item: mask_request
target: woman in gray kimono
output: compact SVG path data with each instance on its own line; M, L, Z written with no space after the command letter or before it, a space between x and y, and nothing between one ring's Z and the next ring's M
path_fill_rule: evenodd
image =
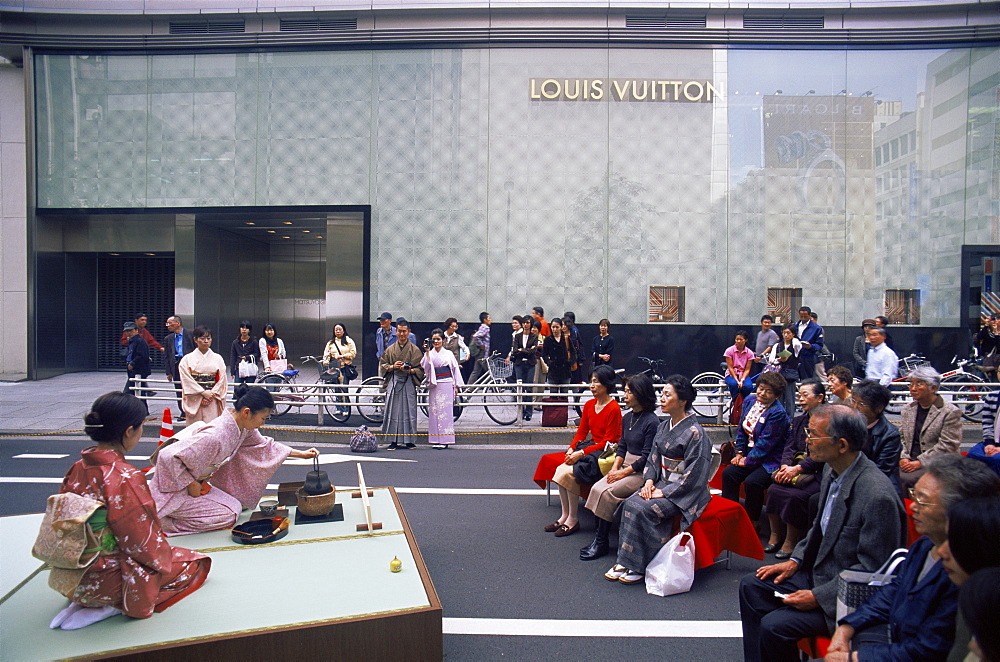
M711 467L711 441L690 409L696 396L694 388L686 377L674 374L668 377L660 398L661 409L669 418L660 424L643 474L644 485L624 502L620 533L620 545L616 563L604 576L609 580L632 584L643 580L646 567L660 549L673 535L673 520L678 514L682 518L681 529L686 530L701 514L711 499L708 485Z

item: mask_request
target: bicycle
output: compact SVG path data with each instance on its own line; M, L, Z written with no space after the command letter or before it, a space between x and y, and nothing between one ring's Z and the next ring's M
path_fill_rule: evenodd
M322 364L321 359L314 356L304 356L300 358L303 364L314 362L317 368L317 381L311 385L297 384L297 377L301 371L297 369L289 369L280 373L266 372L259 375L255 383L260 384L271 393L275 400L275 406L271 414L276 417L282 416L293 407L300 407L306 404L309 395L318 394L326 412L335 422L342 423L350 418L350 399L345 395L335 395L336 392L347 393L347 385L331 387L326 385L338 383L339 368L334 367L328 368Z
M518 412L516 388L505 380L512 374L513 367L505 362L505 357L499 352L494 352L487 359L488 370L472 384L467 386L460 399L467 402L475 398L481 399L482 405L491 419L499 425L511 425L516 421ZM381 377L370 377L363 381L357 391L357 406L361 416L373 424L382 424L384 417L383 411L385 400ZM426 382L419 385L417 391L418 408L426 417L427 413L427 387ZM458 420L466 406L455 406L453 419Z

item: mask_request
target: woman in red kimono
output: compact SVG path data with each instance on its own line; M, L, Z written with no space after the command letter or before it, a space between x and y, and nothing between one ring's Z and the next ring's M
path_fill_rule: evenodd
M562 509L560 517L557 521L544 527L545 532L554 533L556 537L566 536L580 530L577 517L581 484L574 475L573 466L585 455L595 451L603 451L607 442L618 443L622 432L622 418L620 406L613 395L616 391L614 370L609 366L603 365L595 368L590 378L590 389L594 397L585 404L577 431L566 451L542 455L537 466L534 481L543 488L548 480L554 482L559 486L560 501Z
M162 532L156 510L143 473L126 462L123 455L135 447L141 436L146 410L144 404L132 395L113 392L99 397L85 417L85 432L98 444L81 452L82 457L67 472L60 489L61 493L70 492L92 498L106 505L107 525L114 537L114 547L109 551L102 551L96 561L88 568L79 584L64 595L72 602L50 624L51 628L77 629L120 613L135 618L146 618L163 610L198 589L203 583L210 569L211 559L194 551L170 546Z

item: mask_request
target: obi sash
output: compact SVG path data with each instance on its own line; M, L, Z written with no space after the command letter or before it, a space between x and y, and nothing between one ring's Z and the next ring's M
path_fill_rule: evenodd
M452 379L452 371L450 366L434 366L436 380L443 380Z
M217 372L209 373L199 373L191 370L191 375L196 382L206 390L211 390L219 380Z

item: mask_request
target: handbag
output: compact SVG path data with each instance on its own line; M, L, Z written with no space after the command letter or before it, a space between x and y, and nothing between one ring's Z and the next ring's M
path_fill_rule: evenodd
M288 369L288 364L287 359L277 359L273 360L269 360L268 363L270 371L274 372L279 373L283 372Z
M604 451L599 455L597 462L603 476L606 476L614 464L617 453L617 444L612 444L608 443L605 447Z
M350 449L352 452L367 453L375 453L378 449L378 444L376 436L368 430L367 426L363 425L355 429L350 439Z
M344 378L345 383L357 378L359 374L356 368L351 364L344 364L341 369L341 372Z
M579 484L593 484L599 481L607 472L613 464L617 445L608 442L603 450L596 450L581 457L573 466L573 474ZM577 444L577 450L581 450L591 443L585 439ZM606 468L602 468L601 463L605 455L610 453L610 462L606 464Z
M459 362L464 362L470 358L470 353L469 349L465 344L460 342L459 349Z
M647 593L663 597L689 591L693 583L695 568L695 548L693 536L690 532L684 531L671 538L657 553L646 569L645 580Z
M255 361L251 359L252 360L240 360L238 367L238 376L241 378L257 377L259 371Z
M894 572L896 568L906 557L908 550L904 548L899 548L892 553L881 567L874 572L847 570L841 571L838 577L836 621L839 621L854 611L883 586L889 584L894 578Z

